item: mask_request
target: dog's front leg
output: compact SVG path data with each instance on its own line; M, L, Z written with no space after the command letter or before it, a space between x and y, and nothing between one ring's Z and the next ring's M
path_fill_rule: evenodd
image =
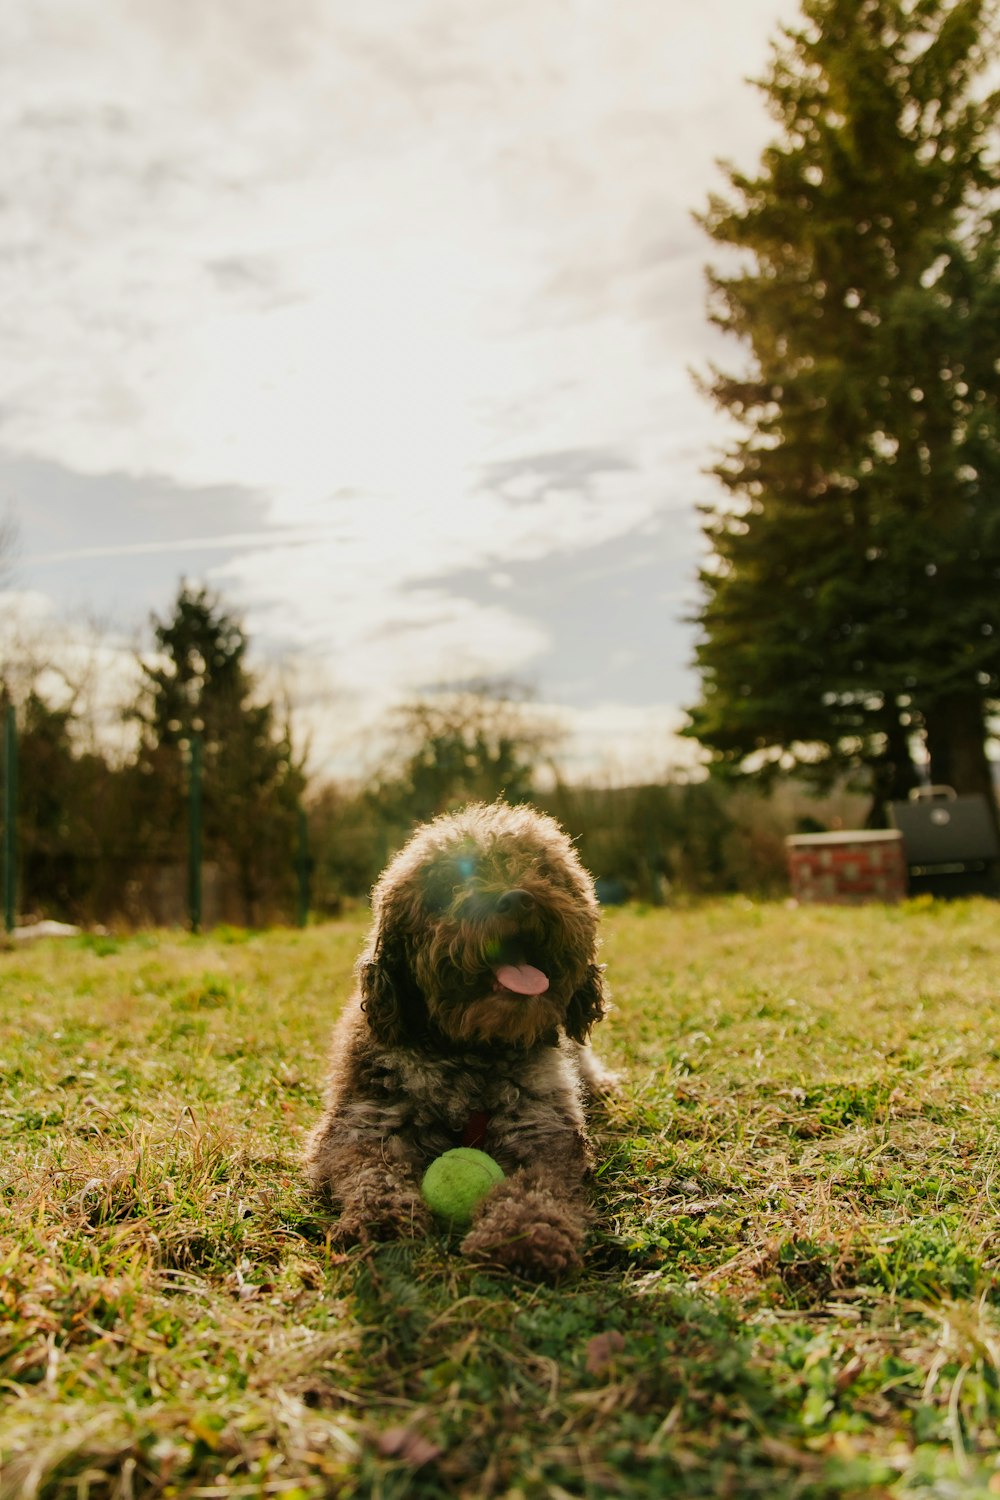
M539 1160L523 1162L487 1195L475 1212L471 1228L461 1244L462 1253L476 1261L552 1280L578 1267L588 1216L583 1181L589 1162L589 1149L582 1135L570 1132Z
M335 1232L340 1239L363 1242L404 1237L421 1238L431 1229L431 1215L419 1192L418 1158L413 1147L402 1134L378 1135L355 1127L349 1119L335 1116L323 1121L309 1141L305 1167L314 1186L327 1192L342 1208Z

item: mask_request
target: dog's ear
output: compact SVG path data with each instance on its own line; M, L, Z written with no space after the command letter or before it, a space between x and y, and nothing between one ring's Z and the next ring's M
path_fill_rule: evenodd
M379 938L371 957L362 961L359 971L362 1007L373 1035L385 1046L399 1046L413 1041L426 1018L426 1009L420 992L412 978L402 941Z
M591 1029L606 1013L606 1001L603 983L603 965L589 964L582 983L571 997L564 1022L564 1028L568 1036L581 1043L585 1042Z

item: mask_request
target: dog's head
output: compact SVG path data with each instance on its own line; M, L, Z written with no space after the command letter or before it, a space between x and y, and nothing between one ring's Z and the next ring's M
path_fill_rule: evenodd
M386 869L374 890L372 936L360 969L363 1007L374 1035L389 1045L413 1044L437 1034L455 1043L504 1043L526 1046L561 1029L580 1042L605 1011L601 971L595 960L598 908L592 882L565 833L554 820L529 808L479 804L421 827Z

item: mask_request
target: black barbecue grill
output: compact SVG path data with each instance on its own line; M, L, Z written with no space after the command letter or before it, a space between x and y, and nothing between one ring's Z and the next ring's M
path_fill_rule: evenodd
M975 894L1000 895L1000 843L995 822L985 796L978 794L958 796L951 787L916 788L908 801L889 804L893 825L902 833L911 895L923 892L945 897Z

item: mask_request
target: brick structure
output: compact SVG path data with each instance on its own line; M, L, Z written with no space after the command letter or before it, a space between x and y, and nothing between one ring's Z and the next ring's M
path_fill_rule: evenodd
M799 902L849 904L868 902L897 902L907 895L907 868L901 833L897 830L878 830L797 835L786 838L792 893Z

